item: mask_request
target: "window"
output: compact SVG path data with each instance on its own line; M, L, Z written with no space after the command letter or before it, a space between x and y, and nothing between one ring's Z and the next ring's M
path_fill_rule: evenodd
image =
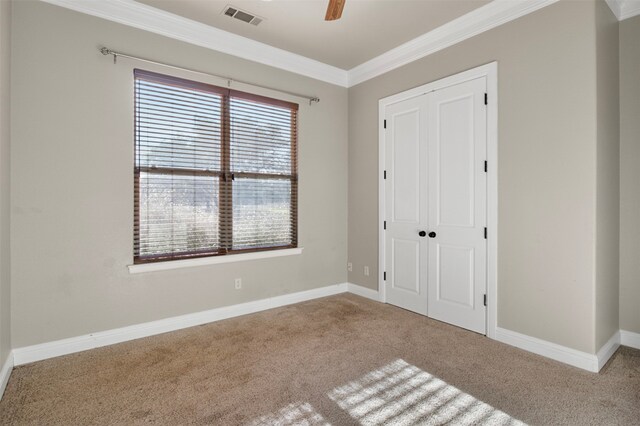
M134 263L140 263L297 247L297 104L135 69Z

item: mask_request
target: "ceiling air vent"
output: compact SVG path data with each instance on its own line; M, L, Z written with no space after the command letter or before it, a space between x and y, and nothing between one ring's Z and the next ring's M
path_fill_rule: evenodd
M250 13L229 5L224 8L223 13L225 15L231 17L256 26L262 22L263 18L258 17Z

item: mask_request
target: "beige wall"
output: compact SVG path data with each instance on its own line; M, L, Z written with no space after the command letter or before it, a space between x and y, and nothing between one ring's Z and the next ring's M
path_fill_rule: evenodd
M617 58L615 21L602 0L585 2L563 1L347 90L307 78L37 2L18 2L14 6L11 154L12 252L11 328L14 348L347 281L346 256L355 268L347 280L370 288L377 288L377 128L378 99L495 60L499 68L499 326L587 352L597 351L617 327L617 166L615 77ZM96 51L99 45L289 90L319 95L322 101L313 108L300 101L300 242L305 254L299 256L135 275L126 272L132 257L132 63L123 60L116 66ZM639 17L620 23L620 92L622 117L620 239L620 328L640 333L639 227L640 197L638 191L640 84ZM4 246L8 216L8 137L3 132L0 153L0 232ZM8 329L8 252L0 244L0 329ZM6 2L2 2L0 42L7 43ZM0 356L9 349L8 334L0 337ZM232 290L235 277L243 277L244 290ZM8 75L5 68L7 48L2 48L2 77ZM1 130L8 129L4 101ZM371 276L365 278L362 267L370 266ZM349 201L347 230L347 182ZM163 68L142 66L160 72Z
M11 1L0 1L0 367L4 364L11 349L10 318L10 295L10 224L9 219L10 209L9 205L10 199L10 70L11 45L10 41L11 31Z
M586 352L595 352L594 313L596 204L596 90L595 7L593 2L562 1L349 89L349 239L348 259L355 266L348 281L371 288L377 288L378 239L377 194L378 99L493 61L498 61L499 99L499 177L499 275L498 325L502 327ZM371 267L372 275L366 278L361 271L365 264Z
M619 56L618 21L604 0L598 0L596 4L597 98L597 151L596 260L596 281L595 302L596 324L596 350L600 349L619 329L619 238L620 198L619 193L620 157L619 70Z
M346 281L347 159L347 89L338 87L39 2L18 2L14 4L12 107L12 319L13 347L20 347L89 333L339 283ZM122 59L115 67L110 57L103 57L96 48L100 45L150 58L321 97L320 103L311 107L303 100L287 98L300 102L299 152L300 176L299 226L303 255L134 275L129 275L126 266L132 262L133 162L133 100L132 63ZM241 276L244 289L234 290L233 279ZM141 68L164 70L135 63Z
M621 117L620 166L620 196L621 200L620 215L620 329L640 333L640 41L640 15L620 22L620 113Z

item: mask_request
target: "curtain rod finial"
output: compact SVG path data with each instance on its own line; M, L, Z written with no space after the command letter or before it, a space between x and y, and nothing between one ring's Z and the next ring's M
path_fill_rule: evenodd
M315 103L319 103L320 102L320 98L316 97L312 97L314 98L309 99L309 104L312 105Z
M100 51L103 55L107 55L111 54L111 52L108 48L104 47L102 47L99 49Z

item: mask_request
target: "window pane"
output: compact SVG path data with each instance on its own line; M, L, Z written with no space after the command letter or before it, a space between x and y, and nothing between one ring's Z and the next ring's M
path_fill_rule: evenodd
M192 89L175 87L138 79L136 83L137 94L136 117L136 136L137 140L136 165L140 167L157 167L208 170L220 170L222 96L215 93L207 93Z
M150 173L140 172L139 213L139 255L143 257L155 255L172 255L205 251L215 251L219 246L218 209L219 182L217 177Z
M291 181L282 179L236 179L233 183L233 249L261 248L265 247L290 245L292 242Z
M231 170L235 172L267 173L292 175L292 135L295 131L292 121L292 114L290 109L253 102L243 99L231 98L230 103L231 135Z
M286 102L141 70L135 70L135 193L134 262L160 261L204 255L226 254L235 250L265 249L297 246L297 175L296 154L298 105Z

